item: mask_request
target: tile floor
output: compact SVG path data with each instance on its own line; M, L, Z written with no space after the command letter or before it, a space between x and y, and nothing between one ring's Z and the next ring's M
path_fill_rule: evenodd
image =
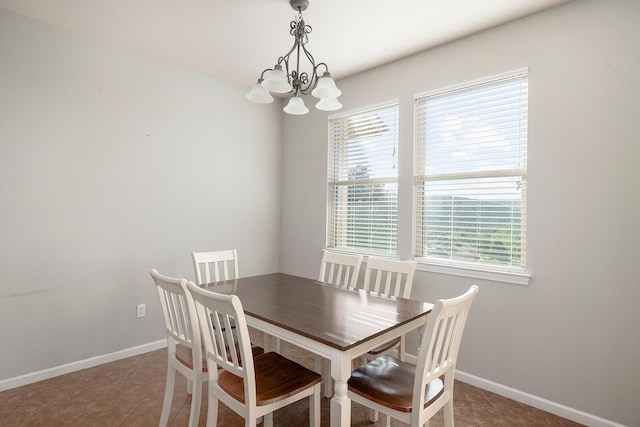
M17 388L0 392L0 427L59 427L63 426L84 427L108 427L112 426L151 427L158 425L163 399L166 369L166 348ZM454 419L457 426L580 426L573 422L458 381L455 388ZM178 373L169 425L173 427L187 426L189 415L190 397L186 392L186 381ZM274 425L279 426L308 426L308 404L306 399L274 413ZM283 343L282 353L308 367L313 366L313 359L309 353ZM243 419L221 404L219 409L218 426L244 426ZM353 403L352 414L352 426L378 426L367 421L363 407ZM329 425L329 400L322 398L322 427ZM199 425L206 426L206 390ZM431 427L443 426L442 411L431 421ZM392 420L392 426L405 425Z

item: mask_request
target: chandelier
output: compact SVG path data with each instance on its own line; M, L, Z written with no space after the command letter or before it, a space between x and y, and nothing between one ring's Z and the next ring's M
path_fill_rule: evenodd
M294 43L291 49L283 56L279 57L273 68L264 69L257 82L246 96L250 100L257 103L271 103L274 99L270 93L291 93L292 95L288 103L283 109L287 114L300 115L308 113L309 109L305 105L301 95L311 95L319 99L316 108L325 111L334 111L340 109L342 105L337 98L342 92L337 88L325 62L316 64L313 57L306 47L309 40L308 35L312 30L311 26L306 25L301 12L306 10L309 4L309 0L289 0L291 7L298 12L297 16L290 24L290 33L294 38ZM300 70L300 61L305 58L311 63L311 74ZM295 52L295 58L291 57Z

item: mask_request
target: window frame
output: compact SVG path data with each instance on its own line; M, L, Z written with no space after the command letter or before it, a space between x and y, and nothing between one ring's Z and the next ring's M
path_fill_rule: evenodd
M441 96L450 93L459 92L483 85L490 85L497 82L524 76L529 80L528 68L522 68L453 85L414 95L413 103L414 107L413 122L414 139L413 144L413 168L412 187L413 199L412 208L413 212L412 219L412 249L413 259L418 262L418 270L446 274L524 285L528 285L531 275L526 268L526 237L523 243L522 255L525 268L518 267L470 262L449 259L421 256L417 255L417 248L419 211L418 191L419 151L418 114L418 101L430 97ZM525 163L524 170L526 175L529 165ZM530 115L528 109L528 99L527 102L527 121ZM526 216L526 209L523 214Z
M397 258L399 249L398 244L398 229L399 225L398 220L398 196L400 184L400 178L397 170L399 165L396 166L396 175L392 178L375 178L363 180L361 184L369 184L373 185L380 184L384 185L389 184L395 184L396 188L395 198L396 212L395 237L395 252L377 251L373 249L337 246L332 246L332 233L333 229L332 224L337 225L340 221L335 219L333 211L335 207L333 200L332 187L337 186L350 185L355 182L352 180L342 180L334 181L332 178L332 162L336 164L336 160L331 156L332 145L335 145L332 134L332 122L335 120L347 120L351 117L355 117L369 113L389 108L395 108L395 152L396 162L399 162L400 140L400 102L396 99L332 115L328 117L327 162L327 174L326 189L327 193L326 206L326 222L325 245L326 249L332 252L343 253L353 253L362 254L365 258L369 255L391 258Z

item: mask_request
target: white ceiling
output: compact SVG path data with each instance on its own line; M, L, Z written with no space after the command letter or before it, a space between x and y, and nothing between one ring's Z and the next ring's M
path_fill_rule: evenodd
M166 60L249 86L254 83L262 70L273 66L278 57L286 53L293 43L293 37L289 35L289 22L296 16L288 0L0 0L0 7L112 44L148 53ZM338 79L503 23L570 1L563 0L310 0L309 8L304 13L305 22L313 27L307 47L318 62L326 62L333 76Z

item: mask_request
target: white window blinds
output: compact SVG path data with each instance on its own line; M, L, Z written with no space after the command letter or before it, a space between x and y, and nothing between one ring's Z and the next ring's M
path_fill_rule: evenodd
M524 268L526 243L527 109L528 79L525 71L483 82L416 98L416 166L415 170L416 236L415 256L424 259L433 259L443 262L468 262L485 265Z
M397 253L397 205L398 183L398 105L394 103L363 111L331 118L329 124L328 181L328 227L327 246L332 248L362 252L393 254Z

